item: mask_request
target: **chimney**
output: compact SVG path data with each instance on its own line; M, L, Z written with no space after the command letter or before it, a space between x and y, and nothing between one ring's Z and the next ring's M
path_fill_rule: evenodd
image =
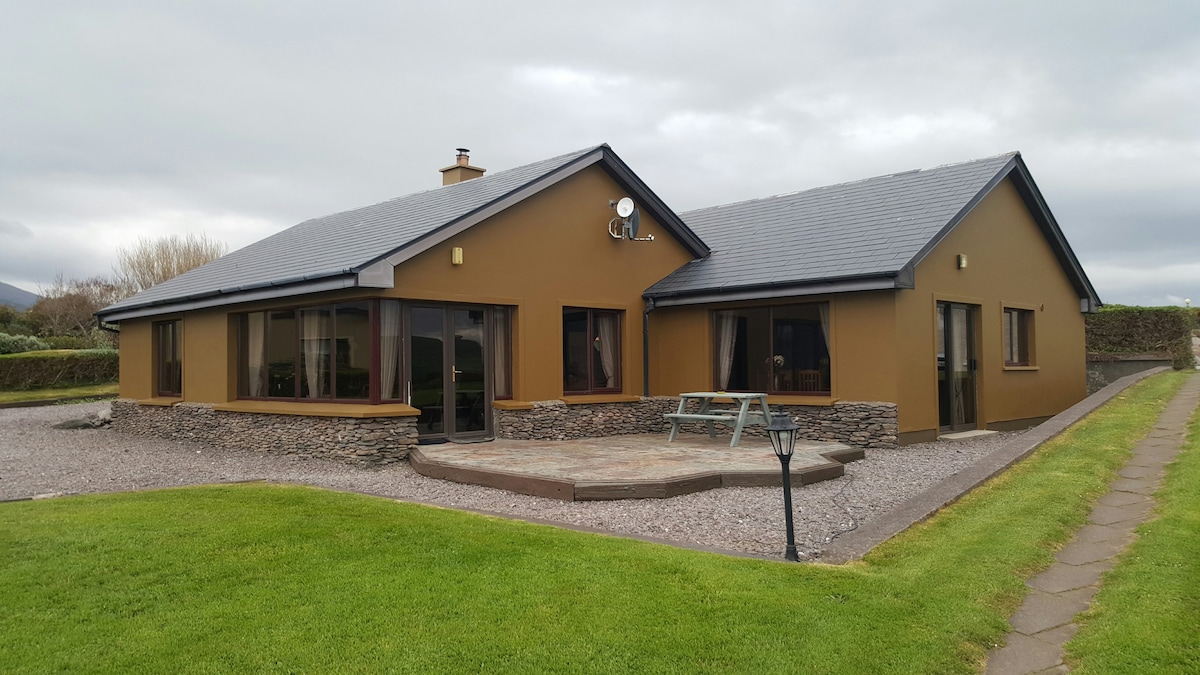
M484 174L485 169L469 165L469 150L466 148L457 148L456 162L452 165L439 170L443 176L443 185L449 185L480 177Z

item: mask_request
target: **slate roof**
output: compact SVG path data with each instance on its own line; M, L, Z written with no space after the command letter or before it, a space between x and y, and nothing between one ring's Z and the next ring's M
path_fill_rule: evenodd
M518 201L547 180L567 175L598 162L634 195L641 208L648 209L696 255L707 255L708 249L611 150L607 143L485 176L408 195L377 204L308 220L98 311L101 320L118 321L123 318L355 286L390 287L390 273L382 284L363 283L356 275L374 263L403 258L406 251L417 251L442 230L456 224L469 223L473 216L483 217L511 200Z
M890 175L681 213L680 217L713 249L709 257L692 261L646 290L645 297L657 299L660 305L857 290L913 287L913 269L958 222L1001 181L1010 177L1082 299L1088 299L1092 307L1100 305L1098 297L1045 204L1018 152L983 159Z

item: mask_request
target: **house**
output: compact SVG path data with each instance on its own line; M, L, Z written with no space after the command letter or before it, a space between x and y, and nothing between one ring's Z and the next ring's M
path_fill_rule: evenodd
M465 149L443 173L443 186L367 207L309 220L100 311L100 320L121 330L121 398L114 406L114 425L127 431L193 438L223 445L380 462L398 461L418 442L597 436L662 430L680 392L695 390L764 390L813 437L879 447L935 438L945 430L1025 427L1062 410L1085 396L1083 315L1100 303L1018 153L675 215L606 144L493 174L471 165Z

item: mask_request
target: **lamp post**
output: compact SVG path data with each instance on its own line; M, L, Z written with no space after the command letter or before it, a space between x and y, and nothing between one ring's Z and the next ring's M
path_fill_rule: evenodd
M790 477L789 465L794 449L798 427L788 415L774 415L767 429L768 435L775 453L781 462L784 493L784 503L786 524L787 544L785 555L785 559L791 561L799 561L794 538Z

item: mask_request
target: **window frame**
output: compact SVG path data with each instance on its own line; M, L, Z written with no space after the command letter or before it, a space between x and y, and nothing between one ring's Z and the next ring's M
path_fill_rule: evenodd
M1017 305L1003 304L1001 314L1001 344L1003 364L1005 369L1027 369L1036 367L1035 332L1034 309Z
M348 299L340 301L273 307L238 314L237 396L239 400L281 401L315 403L380 404L379 351L379 299ZM270 327L269 314L278 312L290 312L293 320L293 396L250 396L247 378L249 371L249 316L261 312L264 316L264 346L270 343ZM365 303L367 307L369 340L368 349L368 395L364 398L337 398L337 316L339 306ZM303 333L301 321L302 310L329 309L328 339L330 343L329 364L329 397L310 398L302 395L301 379L303 370ZM261 370L264 387L269 383L269 362L265 354Z
M181 319L175 319L162 321L157 321L152 323L154 370L154 391L156 396L170 398L182 398L182 361L181 338ZM162 330L169 327L170 333L169 339L173 366L167 366L168 362L164 361ZM164 371L169 371L170 378L166 388L164 388Z
M771 396L803 396L825 398L832 396L834 363L831 344L834 330L833 325L833 303L828 300L807 302L715 308L710 312L710 324L713 338L711 380L714 391L718 389L720 379L719 314L723 312L741 312L755 310L766 310L767 342L769 358L767 380L770 385L761 392ZM828 389L816 390L779 390L774 387L777 373L773 355L778 353L775 344L775 310L803 306L816 306L824 303L829 311L830 336L825 345L826 358L828 362ZM738 389L727 386L726 391L738 393L756 392L752 389Z
M603 394L619 394L623 392L624 343L624 310L573 306L562 306L562 333L563 344L562 379L564 396L581 396ZM594 357L588 358L587 379L588 388L584 390L567 390L566 385L567 362L566 317L567 312L587 312L587 333L589 346L595 339L596 324L595 320L597 314L616 316L616 325L615 329L617 340L614 366L616 382L616 387L597 387Z

